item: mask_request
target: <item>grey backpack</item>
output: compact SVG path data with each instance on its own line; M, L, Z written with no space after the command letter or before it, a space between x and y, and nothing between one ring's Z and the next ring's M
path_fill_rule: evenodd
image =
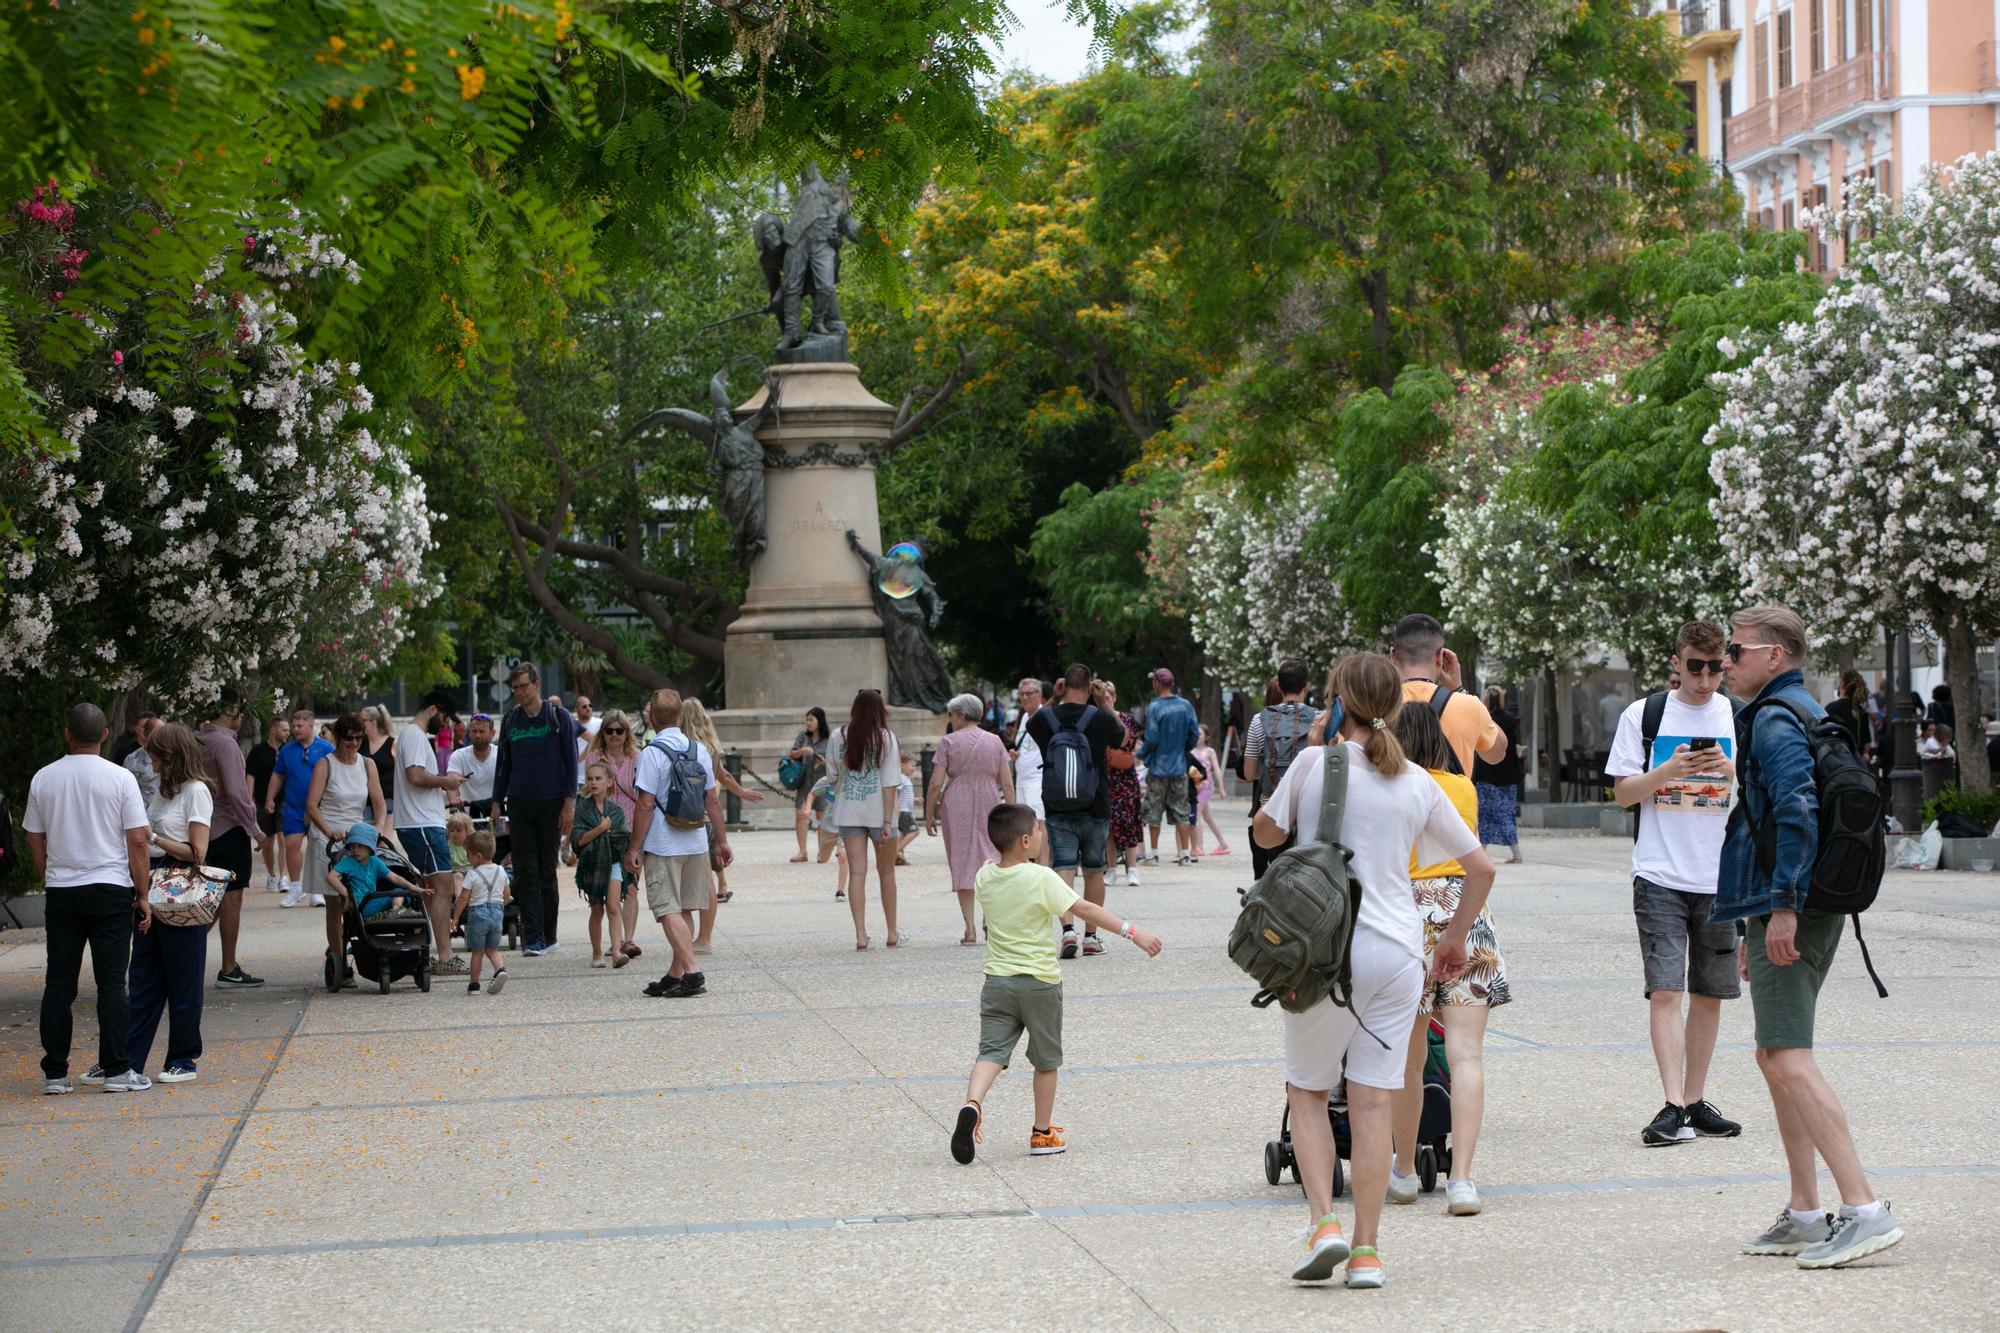
M1361 886L1350 870L1351 853L1340 844L1349 762L1347 746L1336 742L1325 747L1325 772L1317 842L1301 842L1276 856L1253 887L1243 893L1241 909L1228 943L1228 955L1260 988L1250 1003L1263 1009L1275 1001L1289 1012L1303 1012L1329 996L1337 1006L1350 1007L1352 985L1350 951L1361 900Z

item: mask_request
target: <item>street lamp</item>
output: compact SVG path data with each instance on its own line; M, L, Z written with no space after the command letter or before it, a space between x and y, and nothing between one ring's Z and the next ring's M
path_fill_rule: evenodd
M1899 827L1905 834L1914 836L1922 831L1923 780L1917 753L1918 712L1912 701L1910 640L1907 631L1895 635L1895 651L1891 693L1891 727L1893 742L1893 765L1889 773L1891 808Z

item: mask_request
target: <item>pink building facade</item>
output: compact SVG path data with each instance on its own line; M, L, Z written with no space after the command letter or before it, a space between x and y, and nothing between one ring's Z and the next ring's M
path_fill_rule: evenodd
M1743 35L1730 54L1728 76L1718 90L1724 104L1721 155L1744 198L1749 217L1770 228L1795 228L1806 209L1823 204L1839 205L1853 182L1871 178L1883 191L1899 195L1920 180L1925 166L1995 149L2000 99L2000 53L1995 52L2000 0L1735 0ZM1845 262L1841 236L1812 236L1807 262L1827 272Z

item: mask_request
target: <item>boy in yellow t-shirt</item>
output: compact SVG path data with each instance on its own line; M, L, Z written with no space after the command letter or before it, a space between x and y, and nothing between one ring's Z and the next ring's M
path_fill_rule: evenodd
M1079 897L1052 871L1032 861L1036 814L1030 806L1004 803L994 806L987 819L987 836L1000 854L999 864L987 864L976 874L974 891L986 924L985 980L980 1000L980 1047L951 1141L952 1156L961 1164L970 1164L982 1139L983 1099L1000 1073L1007 1068L1023 1030L1028 1034L1028 1057L1033 1067L1035 1118L1029 1145L1030 1155L1053 1155L1066 1150L1061 1127L1051 1123L1061 1052L1062 997L1059 964L1052 923L1067 914L1079 916L1091 926L1125 936L1151 957L1161 952L1161 940Z

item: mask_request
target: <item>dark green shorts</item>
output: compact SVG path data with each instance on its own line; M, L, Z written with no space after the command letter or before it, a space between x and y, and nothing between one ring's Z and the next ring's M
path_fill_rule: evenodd
M1768 918L1755 918L1747 921L1747 955L1749 988L1754 1011L1756 1045L1763 1049L1810 1049L1813 1045L1817 998L1832 965L1846 917L1808 910L1799 913L1795 942L1800 958L1785 968L1770 963L1765 946Z
M981 994L979 1060L1007 1067L1023 1030L1028 1034L1028 1060L1036 1071L1053 1071L1062 1064L1062 989L1060 983L1051 983L1026 975L992 976L986 976Z

